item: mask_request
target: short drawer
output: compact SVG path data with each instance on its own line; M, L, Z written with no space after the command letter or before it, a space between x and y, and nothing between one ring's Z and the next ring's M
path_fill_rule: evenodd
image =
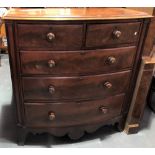
M45 50L49 49L52 50L71 50L69 49L75 50L76 48L76 50L81 48L83 35L83 26L81 25L63 25L45 24L18 24L17 31L18 45L20 49L25 49L36 50L40 49Z
M67 76L84 75L95 74L106 73L116 71L123 69L131 68L133 63L133 61L136 51L136 47L132 46L134 47L119 48L111 49L89 50L85 51L72 51L68 52L64 51L22 51L20 54L21 58L21 62L22 74L49 74L53 76Z
M108 74L104 74L91 76L71 77L23 77L22 82L23 80L23 89L24 99L27 100L50 100L54 101L61 100L71 100L82 99L101 98L105 98L105 97L120 93L125 92L128 87L129 80L130 76L130 71L126 71L122 72Z
M138 22L135 23L122 23L104 24L92 24L88 25L86 39L86 47L105 47L114 46L119 47L119 45L124 44L136 44L139 35L140 23Z
M26 126L35 127L62 127L76 125L83 125L88 124L99 123L110 120L117 116L121 115L121 108L124 101L124 95L119 95L117 96L113 96L113 97L102 100L89 101L81 102L61 102L48 104L40 103L25 103L25 104Z

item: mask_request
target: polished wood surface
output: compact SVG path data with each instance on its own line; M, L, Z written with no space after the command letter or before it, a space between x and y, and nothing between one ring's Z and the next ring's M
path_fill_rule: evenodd
M130 47L123 48L107 49L89 50L73 51L22 51L20 52L21 64L22 74L25 75L29 75L42 74L56 76L72 76L89 75L105 73L123 70L125 69L129 69L132 67L134 59L136 53L136 49L135 45ZM126 59L126 61L123 60Z
M122 95L119 95L104 99L100 100L87 101L77 102L62 102L45 104L43 103L25 103L26 121L26 125L29 127L63 127L79 125L84 125L98 123L114 118L115 116L119 116L121 112L121 107L123 103L124 99L124 95L120 94Z
M40 49L47 50L45 49L56 50L76 50L80 49L82 45L83 33L83 26L82 24L76 25L78 24L71 24L73 25L67 24L65 25L61 24L58 25L46 23L44 24L39 24L41 25L35 24L18 24L17 27L17 34L18 44L19 48L24 49L32 49L36 50ZM53 39L49 40L49 34L53 34L54 35Z
M3 18L3 19L12 20L94 20L98 19L105 20L110 20L115 19L113 20L122 19L130 19L144 18L148 18L152 17L148 14L144 12L137 11L129 9L121 8L55 8L37 9L13 9L13 8L8 11L8 12Z
M8 40L12 80L17 111L20 141L24 141L26 135L30 130L34 133L48 132L60 136L67 134L74 139L80 138L85 132L93 132L103 125L108 124L116 125L121 131L124 127L125 122L127 116L133 93L141 59L145 37L150 20L148 15L135 11L130 10L123 8L84 8L62 9L55 9L14 9L5 16ZM62 10L71 11L68 16ZM63 12L61 18L59 12ZM17 11L20 14L13 14ZM56 123L52 127L52 122Z
M18 43L17 45L20 50L72 50L89 49L119 47L129 46L132 45L136 45L140 34L139 30L140 30L141 26L140 22L136 21L122 21L121 23L113 22L102 24L100 23L96 24L88 22L88 23L79 21L75 23L75 21L65 22L65 24L61 24L57 22L56 23L52 21L45 21L40 23L33 21L29 23L21 22L20 20L20 23L17 23L16 28L17 30L16 35ZM48 35L52 35L51 40L49 40ZM118 38L117 34L114 33L120 33Z
M25 77L22 79L23 83L23 88L24 100L31 100L35 101L40 100L50 100L54 101L63 100L85 100L97 98L108 97L112 95L114 95L126 92L126 91L128 87L130 76L130 71L123 71L125 72L120 72L116 73L91 76L75 77L67 77L69 78L61 77L48 77L40 77L42 78L36 77L38 78L32 77ZM106 82L112 83L112 87L110 87L110 88L106 86ZM54 89L55 90L51 91L49 89L51 85Z
M86 47L99 47L115 45L128 43L132 43L136 44L139 35L140 23L138 22L134 22L136 23L121 23L103 24L93 24L88 25L87 29L86 40Z

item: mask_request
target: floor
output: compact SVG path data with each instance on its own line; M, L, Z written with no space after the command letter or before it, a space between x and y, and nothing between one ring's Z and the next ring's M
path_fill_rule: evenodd
M46 134L35 135L29 134L27 137L26 141L25 146L18 146L16 143L16 130L14 112L11 102L12 98L12 90L10 74L9 63L7 55L2 55L2 60L0 70L0 147L3 148L8 148L24 147L28 148L51 147L55 148L59 147L64 148L72 148L70 147L79 148L109 148L114 147L112 148L123 147L137 147L135 148L143 147L147 148L148 147L155 147L155 114L147 107L144 114L142 126L140 131L136 134L131 135L127 135L123 132L118 132L112 127L105 127L101 128L96 132L92 134L86 135L81 139L77 141L73 141L69 139L66 137L59 138Z

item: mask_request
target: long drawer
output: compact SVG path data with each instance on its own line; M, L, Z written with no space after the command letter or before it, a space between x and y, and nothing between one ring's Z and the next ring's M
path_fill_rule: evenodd
M130 76L130 69L129 71L119 72L118 73L104 74L91 76L71 77L24 77L22 78L23 88L23 95L25 100L50 100L54 101L61 100L69 100L82 99L103 98L124 92L125 92L128 87L129 80Z
M46 49L55 50L76 50L80 49L82 45L83 35L83 25L77 25L73 24L71 25L65 24L67 25L45 24L18 24L17 27L17 31L18 45L20 49L28 49L33 50L31 49L39 50L37 49L48 50Z
M44 103L25 103L25 104L26 126L35 127L60 127L86 124L90 124L107 121L115 117L120 115L121 111L121 109L124 99L124 95L118 95L106 99L100 100L80 102L60 102L48 104Z
M21 62L21 66L22 74L49 74L53 76L73 76L77 75L98 74L111 72L118 71L122 69L132 68L133 60L136 52L136 48L137 47L134 46L130 47L123 48L105 49L94 50L78 51L24 51L20 52Z

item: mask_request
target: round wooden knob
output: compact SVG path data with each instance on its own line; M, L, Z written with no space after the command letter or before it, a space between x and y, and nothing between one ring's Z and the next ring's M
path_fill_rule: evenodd
M111 56L107 58L106 63L109 64L114 64L116 62L116 58Z
M50 121L51 119L51 121L55 119L55 116L54 112L49 112L48 117Z
M120 38L121 34L122 34L121 31L117 30L116 29L113 33L114 37L116 38Z
M46 36L48 41L50 42L54 40L55 38L55 37L54 33L51 32L46 35L48 36Z
M52 86L49 86L49 92L50 94L54 94L55 90L56 89Z
M55 61L53 60L49 60L48 62L48 66L51 68L53 68L55 65Z
M112 86L113 85L109 82L105 82L104 85L106 88L110 89Z
M104 114L106 114L108 111L109 110L105 107L100 107L99 110Z

